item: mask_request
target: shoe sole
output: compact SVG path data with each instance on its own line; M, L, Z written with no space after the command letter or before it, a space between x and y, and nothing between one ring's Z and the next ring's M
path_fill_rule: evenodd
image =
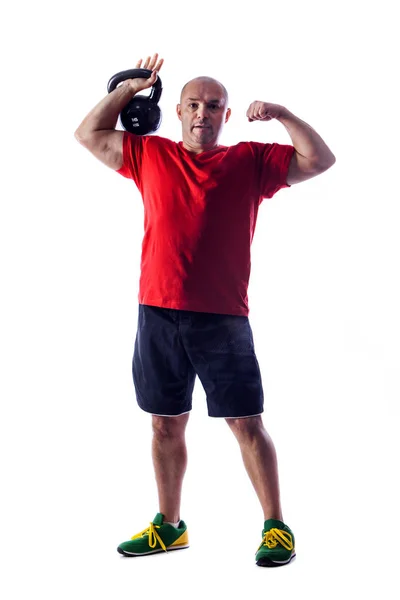
M295 558L296 554L294 554L286 561L273 561L269 558L267 557L263 557L259 559L256 563L257 566L264 567L276 567L283 566L288 564L292 561L291 560Z
M148 552L138 553L130 553L126 551L119 547L118 546L117 551L121 554L128 557L136 557L150 555L156 553L160 553L165 552L162 548L154 550ZM167 548L167 552L189 548L189 544L184 546L180 546Z

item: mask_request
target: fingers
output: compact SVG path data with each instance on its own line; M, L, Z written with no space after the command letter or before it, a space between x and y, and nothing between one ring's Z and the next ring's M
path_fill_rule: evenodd
M255 103L253 102L249 107L246 113L246 117L247 116L249 121L251 121L255 120Z
M260 120L263 118L264 114L264 108L262 103L257 101L254 101L249 107L247 111L246 116L248 117L249 121Z
M142 59L139 59L139 60L136 65L136 68L140 68L159 71L163 65L164 59L162 59L158 60L158 53L154 53L153 57L147 56L142 66Z
M249 122L258 120L263 121L269 121L273 118L275 118L275 105L270 104L258 101L254 101L249 107L246 113L246 118L247 116Z
M152 61L151 57L147 57L143 65L143 68L147 69L151 69L152 71L152 67L151 65L153 61Z
M161 68L164 62L164 59L160 59L155 67L155 70L158 72Z

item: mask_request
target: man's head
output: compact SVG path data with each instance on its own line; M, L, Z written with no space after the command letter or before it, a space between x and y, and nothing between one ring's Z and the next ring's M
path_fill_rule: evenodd
M177 105L177 114L182 123L182 136L184 148L197 153L212 149L218 146L218 140L222 131L224 123L228 121L232 110L228 106L228 95L224 86L213 78L202 76L194 79L185 84L181 93L180 104Z

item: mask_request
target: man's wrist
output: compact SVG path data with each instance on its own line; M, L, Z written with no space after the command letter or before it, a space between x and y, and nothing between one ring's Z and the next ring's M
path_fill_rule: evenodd
M140 90L135 82L135 79L128 79L130 80L125 80L121 85L128 89L132 95L133 96L137 94Z
M278 117L276 119L278 120L283 119L289 117L291 113L290 112L286 107L282 106L281 106Z

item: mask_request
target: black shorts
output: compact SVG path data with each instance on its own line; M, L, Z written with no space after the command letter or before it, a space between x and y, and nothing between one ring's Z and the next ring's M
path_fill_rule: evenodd
M253 337L248 317L179 310L139 304L138 325L132 367L133 378L139 407L149 413L161 416L176 416L192 411L192 395L197 374L207 395L208 416L213 417L243 417L259 415L263 412L264 399L260 369L255 353Z

